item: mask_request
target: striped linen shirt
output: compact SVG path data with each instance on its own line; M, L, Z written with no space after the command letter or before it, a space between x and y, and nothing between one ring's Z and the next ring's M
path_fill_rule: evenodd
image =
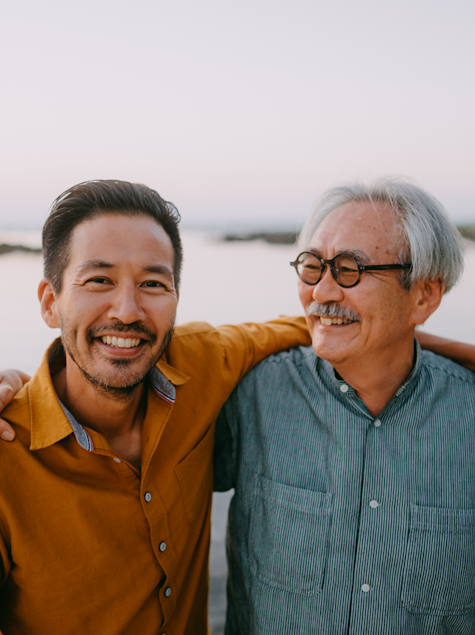
M215 453L215 489L236 489L230 508L227 543L229 571L226 635L338 635L349 634L474 635L475 627L475 375L447 360L416 347L415 365L406 382L378 416L372 417L351 386L338 379L331 365L317 357L310 347L281 353L262 362L244 378L228 400L217 422Z

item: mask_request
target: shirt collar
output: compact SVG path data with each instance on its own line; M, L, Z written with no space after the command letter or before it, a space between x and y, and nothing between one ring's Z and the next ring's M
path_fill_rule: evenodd
M51 378L50 363L54 364L61 353L62 348L59 337L50 346L45 353L40 366L30 382L29 387L29 401L31 417L31 439L30 450L36 450L48 447L74 433L79 445L89 451L93 451L94 447L91 438L84 428L76 420L72 414L58 398ZM176 396L175 386L182 385L190 379L180 371L161 359L148 375L151 389L162 399L169 404L174 404Z
M318 367L322 369L324 373L330 380L333 386L337 389L339 394L343 393L347 395L356 394L354 388L342 379L338 377L334 367L328 362L320 358L317 358ZM422 361L421 357L421 348L417 340L414 340L414 364L411 372L402 386L398 389L393 398L393 399L402 395L413 383L420 373ZM349 388L343 392L341 389L345 385Z

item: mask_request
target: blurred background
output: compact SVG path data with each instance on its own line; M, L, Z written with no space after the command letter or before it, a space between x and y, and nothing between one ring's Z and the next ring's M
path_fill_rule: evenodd
M55 335L41 322L35 294L41 271L40 230L53 199L69 186L87 179L114 178L145 183L176 204L181 212L185 251L185 266L178 321L207 320L213 324L270 319L278 315L299 313L295 274L287 264L298 254L288 235L272 242L271 234L297 232L321 193L330 186L354 179L368 180L386 173L408 177L438 197L468 237L475 222L475 86L473 70L475 4L470 0L334 0L330 3L313 0L196 1L124 0L41 1L20 0L2 4L0 23L1 97L0 104L0 319L4 335L0 349L0 367L15 366L33 373L46 346ZM424 328L439 334L475 342L475 328L471 316L474 300L475 248L467 241L465 275ZM224 616L224 526L229 495L219 495L214 503L210 614L213 634L221 633Z

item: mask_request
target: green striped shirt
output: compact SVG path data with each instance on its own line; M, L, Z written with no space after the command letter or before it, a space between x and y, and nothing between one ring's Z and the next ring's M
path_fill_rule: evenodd
M300 348L268 358L245 377L226 403L216 426L215 484L216 490L236 489L230 508L227 545L229 571L226 635L327 635L360 634L474 635L475 627L475 375L447 360L417 348L415 367L404 385L375 419L349 385L337 378L331 365L317 357L311 348Z

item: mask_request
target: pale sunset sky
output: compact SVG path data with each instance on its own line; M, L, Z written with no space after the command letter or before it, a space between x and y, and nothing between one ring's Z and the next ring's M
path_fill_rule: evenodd
M457 222L475 222L475 37L475 2L471 0L284 0L138 0L126 2L122 0L21 0L2 4L0 23L1 80L0 120L1 174L0 229L40 228L53 199L69 186L87 179L116 178L147 183L180 208L184 227L296 227L306 217L323 189L344 181L394 174L409 177L439 198Z

